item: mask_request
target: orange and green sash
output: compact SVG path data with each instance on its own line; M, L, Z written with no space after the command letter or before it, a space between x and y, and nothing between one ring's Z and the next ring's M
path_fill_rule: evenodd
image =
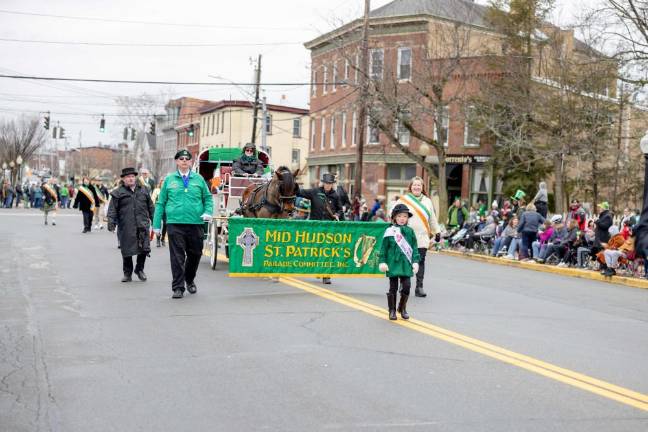
M432 233L430 227L430 223L431 215L430 211L412 194L408 194L400 197L401 201L407 205L410 210L422 221L429 235L433 234Z
M79 192L83 193L86 198L90 201L91 205L90 211L94 212L95 206L95 202L94 197L91 191L89 190L84 186L80 186L79 188Z

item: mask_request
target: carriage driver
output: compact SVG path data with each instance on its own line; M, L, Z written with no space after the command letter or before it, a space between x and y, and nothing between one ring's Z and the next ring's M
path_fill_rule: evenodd
M233 163L233 172L235 176L261 176L264 172L264 167L262 162L258 159L255 145L251 143L247 143L243 148L243 152L240 158Z

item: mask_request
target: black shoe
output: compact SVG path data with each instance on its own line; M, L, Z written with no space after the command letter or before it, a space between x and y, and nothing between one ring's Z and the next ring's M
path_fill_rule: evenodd
M165 242L162 238L160 242L163 247L165 246Z
M197 291L197 287L194 281L191 283L187 283L187 287L186 285L187 291L191 294L195 294Z
M123 278L121 280L122 283L132 282L132 277L131 275L127 275L125 274Z
M423 287L421 286L417 286L415 289L415 296L424 298L428 296L427 295L424 291Z
M48 222L46 221L44 221L44 225L48 225Z
M147 276L146 275L143 271L144 270L139 270L141 271L135 271L135 273L139 279L141 281L145 281L147 280Z
M404 320L408 320L409 316L407 312L406 307L408 301L409 295L403 295L401 292L400 301L398 307L398 311L401 315L401 316Z
M396 309L396 296L397 295L388 293L387 296L388 301L389 317L390 320L397 320Z
M83 228L85 229L81 232L83 233L87 233L91 231L88 229Z
M323 284L331 285L329 284L331 284L331 278L327 277L323 278Z
M52 225L55 226L56 226L56 222L53 222Z
M183 290L179 289L175 289L173 292L172 298L175 299L179 299L183 298L184 295Z
M161 246L161 241L159 236L157 236L156 241L156 247L160 248Z

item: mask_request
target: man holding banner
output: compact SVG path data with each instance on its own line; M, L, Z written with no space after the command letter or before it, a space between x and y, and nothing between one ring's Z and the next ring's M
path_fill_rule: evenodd
M440 236L440 230L432 202L425 192L423 179L419 177L414 177L411 181L408 188L408 193L400 197L396 204L402 204L407 206L414 216L409 220L409 225L413 230L416 236L417 246L420 258L418 270L416 274L416 284L415 293L416 297L426 297L427 295L423 288L423 283L425 271L425 263L427 251L433 238L438 241Z
M330 173L324 173L321 179L322 187L305 190L300 189L297 194L298 197L306 198L310 200L311 204L310 215L309 220L339 221L342 214L341 200L335 191L334 186L336 182L335 176ZM331 284L331 279L327 277L323 277L323 284Z

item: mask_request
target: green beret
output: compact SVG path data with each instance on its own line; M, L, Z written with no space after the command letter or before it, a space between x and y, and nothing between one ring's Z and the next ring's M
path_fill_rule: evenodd
M192 155L191 154L188 150L184 149L179 151L175 154L175 160L179 159L181 157L186 157L190 159L192 159Z

